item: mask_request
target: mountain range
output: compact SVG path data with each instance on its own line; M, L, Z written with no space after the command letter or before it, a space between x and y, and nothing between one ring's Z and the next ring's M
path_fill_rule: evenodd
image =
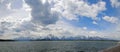
M87 36L78 36L72 37L74 36L68 36L70 37L66 36L59 37L49 34L51 35L49 35L45 37L34 38L32 37L23 37L15 38L12 40L21 41L68 41L81 40L85 40L83 41L87 40L86 41L88 40L93 41L97 40L102 41L109 40L116 41L116 40L108 38L101 37L95 36L93 37L89 36L85 37Z

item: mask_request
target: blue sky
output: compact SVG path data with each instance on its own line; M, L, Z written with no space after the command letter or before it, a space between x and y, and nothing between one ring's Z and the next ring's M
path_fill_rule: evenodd
M117 16L118 14L117 15L118 8L115 8L111 6L111 4L110 0L104 0L102 1L106 2L106 7L105 5L106 9L107 10L103 11L97 15L97 18L101 19L99 20L93 20L90 18L83 16L84 17L78 16L76 17L80 19L78 21L72 20L73 21L66 20L66 21L74 26L81 27L88 27L89 30L104 31L110 29L108 30L113 29L114 29L117 24L114 24L106 21L102 19L102 17L107 15L110 16ZM100 1L97 0L91 0L93 1L89 0L87 2L91 4L95 4ZM93 24L92 22L94 21L98 23L99 24ZM117 18L119 18L118 16Z
M108 38L119 39L120 37L120 14L119 16L120 10L120 1L118 0L0 0L0 38L3 39L12 39L22 37L30 37L34 38L50 36L48 35L51 34L58 37L67 36L93 36L104 37Z

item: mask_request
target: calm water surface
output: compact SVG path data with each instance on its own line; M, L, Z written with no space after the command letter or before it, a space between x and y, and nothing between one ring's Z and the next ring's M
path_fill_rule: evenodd
M99 52L97 51L102 50L115 45L117 44L117 42L107 41L17 41L13 42L0 42L0 52Z

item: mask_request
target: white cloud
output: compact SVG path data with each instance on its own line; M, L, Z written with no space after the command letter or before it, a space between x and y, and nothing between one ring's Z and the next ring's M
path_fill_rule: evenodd
M83 27L84 30L87 30L87 27Z
M52 9L50 10L55 11L56 11L60 13L62 16L63 17L65 17L70 20L76 20L77 18L76 14L77 15L89 17L93 19L97 19L97 17L96 16L101 12L105 10L106 10L106 6L105 8L106 3L102 1L99 1L99 2L95 4L90 4L92 5L88 4L89 3L82 0L50 0L53 1L55 3Z
M92 23L97 25L98 23L95 21L92 22Z
M44 5L46 1L47 0L41 0Z
M28 11L25 10L31 7L26 7L22 6L22 8L18 9L12 9L11 6L7 7L6 4L10 4L13 5L11 4L13 1L17 1L15 0L9 1L8 3L4 3L4 2L8 2L5 0L2 2L5 4L1 4L1 6L6 7L6 9L0 9L1 13L2 12L4 11L6 15L2 16L4 15L0 14L0 23L5 22L12 24L13 27L14 25L14 29L15 28L20 25L25 21L30 21L31 19L30 10L26 10ZM24 2L21 4L26 6L27 4L23 1L25 0L20 0ZM5 10L12 11L9 13ZM7 13L8 13L8 14L7 15ZM7 24L6 23L6 25L7 25ZM8 28L9 28L9 27L8 26Z
M12 9L11 6L12 5L14 4L10 4L14 1L17 1L15 0L3 0L0 4L0 32L2 32L1 36L2 35L7 36L8 35L8 37L10 36L8 34L9 34L13 35L12 34L14 34L15 30L13 29L17 28L23 24L25 24L22 22L29 21L31 20L30 10L26 10L28 11L25 10L31 7L27 7L27 8L23 6L21 6L23 7L18 9L16 8L17 9ZM22 5L28 5L26 3L22 3ZM25 1L22 0L18 0L23 2ZM7 35L6 33L7 33L8 33ZM12 32L9 32L10 31ZM14 37L15 36L13 36L13 37Z
M97 34L97 32L95 31L91 31L88 33L93 34Z
M111 2L112 7L118 8L119 6L120 8L120 1L118 0L110 0Z
M118 23L118 21L119 19L115 17L105 16L104 15L103 19L108 22L113 23Z

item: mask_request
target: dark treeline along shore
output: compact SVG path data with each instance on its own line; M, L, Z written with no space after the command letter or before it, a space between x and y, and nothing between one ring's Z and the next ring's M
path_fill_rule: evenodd
M16 40L6 39L0 39L0 41L14 41Z

